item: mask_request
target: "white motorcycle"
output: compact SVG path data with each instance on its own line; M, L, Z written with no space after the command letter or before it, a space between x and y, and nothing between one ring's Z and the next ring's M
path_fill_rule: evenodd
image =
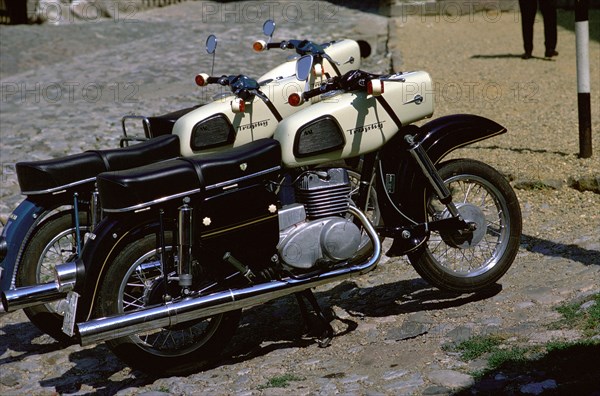
M53 280L55 264L75 259L79 255L88 236L103 216L95 184L97 175L102 172L120 170L163 161L170 158L227 150L261 138L271 138L276 127L283 118L301 109L287 105L287 94L304 90L306 83L295 78L296 62L289 60L264 75L259 82L245 75L222 76L213 78L203 73L196 77L196 83L202 87L211 82L229 87L231 92L220 96L210 103L155 117L131 116L124 117L122 148L90 151L52 160L17 163L16 170L22 194L26 196L10 217L0 236L0 290L2 294L2 311L7 312L23 309L29 318L40 330L63 342L71 342L61 330L63 318L57 307L66 294L58 290ZM318 45L306 40L289 40L275 44L270 41L275 27L273 21L266 21L262 29L270 37L267 46L295 50L297 54L313 54L318 61L310 83L318 83L326 75L317 71L327 69L336 73L347 72L352 64L360 64L362 44L352 40L342 40ZM138 119L142 121L145 136L131 136L126 127L127 123ZM217 45L217 38L211 34L206 41L206 51L214 56ZM129 146L136 141L143 142Z
M473 115L452 115L433 120L419 127L410 124L433 115L432 81L427 73L420 71L379 76L356 70L330 79L316 89L290 94L289 103L300 105L318 96L322 100L280 121L271 139L259 139L223 152L182 158L122 171L102 173L97 178L101 200L106 216L94 231L77 260L56 266L59 290L68 293L63 330L84 345L106 341L111 350L131 366L157 375L184 375L204 368L216 360L237 328L241 310L294 292L303 306L306 298L320 319L317 331L319 344L326 347L334 334L311 292L311 288L371 271L382 256L381 237L394 239L388 255L406 255L421 276L436 287L457 292L472 292L486 288L498 281L514 261L519 245L522 218L516 196L506 179L489 165L470 159L444 160L448 153L466 145L507 132L505 128L491 120ZM355 190L347 169L334 163L361 156L363 180ZM373 185L384 226L375 225L368 216ZM298 60L298 79L305 81L313 68L312 56Z

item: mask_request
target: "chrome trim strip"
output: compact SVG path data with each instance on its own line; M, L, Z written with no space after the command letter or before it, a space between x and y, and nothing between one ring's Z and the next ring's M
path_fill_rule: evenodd
M173 199L179 198L188 195L197 193L201 191L199 187L198 189L186 191L187 192L180 193L165 197L159 198L155 200L147 202L124 208L117 209L113 209L103 208L103 211L109 213L121 213L141 209L160 203Z
M239 182L255 177L270 173L281 169L281 166L276 166L271 168L267 169L254 173L234 179L214 184L206 187L206 190L209 190L217 188L226 187L227 185L239 183Z
M72 187L94 181L96 178L94 175L94 177L78 181L61 186L52 188L47 190L29 191L22 191L21 194L24 195L37 195L56 192L56 191L65 190Z

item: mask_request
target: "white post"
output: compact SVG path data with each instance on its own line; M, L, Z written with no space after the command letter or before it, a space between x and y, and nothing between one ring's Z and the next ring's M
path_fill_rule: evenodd
M589 48L589 23L588 18L589 0L576 0L575 7L576 56L577 70L578 102L579 140L580 149L579 156L582 158L590 158L592 155L591 120L590 87Z

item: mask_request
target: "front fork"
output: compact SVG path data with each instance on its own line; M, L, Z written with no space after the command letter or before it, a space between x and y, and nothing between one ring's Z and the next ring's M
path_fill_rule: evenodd
M430 231L455 230L461 233L474 231L476 227L475 223L466 223L453 201L451 192L445 184L424 148L416 142L413 135L408 134L404 136L404 140L407 145L407 150L441 203L445 205L451 217L428 222L426 218L423 223L416 223L410 220L402 224L392 224L376 228L380 236L394 238L395 242L387 254L392 256L403 255L414 250L427 240ZM361 177L366 181L360 187L359 207L363 208L367 201L370 185L366 180L371 180L374 171L374 167L378 160L376 154L366 156ZM401 213L402 217L408 219L405 213Z
M417 144L414 140L414 136L410 135L406 135L403 140L410 146L408 150L412 157L419 166L424 176L426 177L441 203L445 205L452 216L461 220L462 220L461 216L452 200L452 196L451 193L440 176L435 166L421 145Z

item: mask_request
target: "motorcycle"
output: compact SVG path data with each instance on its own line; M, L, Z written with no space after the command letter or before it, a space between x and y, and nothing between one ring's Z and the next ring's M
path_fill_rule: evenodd
M79 255L86 239L103 215L95 186L96 176L103 171L125 169L179 157L230 149L261 137L271 138L278 121L297 110L286 105L287 97L281 92L306 88L295 81L294 72L296 63L289 60L264 76L260 83L244 75L213 77L203 74L197 75L196 82L200 87L212 83L231 88L231 93L218 97L214 102L155 117L125 116L122 121L124 135L119 149L97 150L52 160L18 163L16 167L20 187L26 198L11 215L0 237L0 286L3 310L8 313L23 308L29 319L41 330L60 341L71 342L61 330L63 318L56 308L65 294L58 290L53 281L54 266L58 263L73 260ZM269 37L270 48L295 49L298 55L311 54L319 59L315 66L325 67L338 73L349 70L350 64L360 63L362 44L347 39L318 45L306 40L292 40L270 43L275 24L267 20L262 29ZM133 136L127 132L126 122L141 118L145 137ZM213 55L213 68L217 39L211 34L206 41L206 52ZM244 112L240 108L251 95L254 99ZM344 60L346 64L338 64L334 59ZM132 147L128 144L141 141ZM312 79L320 78L318 72Z
M445 116L416 127L413 123L433 116L432 80L425 71L377 75L354 70L328 80L315 89L291 94L288 103L298 105L318 96L322 100L280 121L272 139L260 139L224 152L176 159L127 170L100 174L96 179L106 216L94 231L77 260L56 266L56 282L61 291L68 291L63 330L84 345L105 341L111 350L130 366L157 375L184 375L204 368L216 360L236 330L242 309L295 293L306 318L305 299L320 319L317 328L319 346L328 346L334 333L313 296L311 288L374 270L382 254L381 237L394 239L387 256L405 255L424 280L441 289L462 293L483 290L498 281L511 265L518 251L522 217L516 195L507 180L489 165L470 159L445 159L447 154L461 147L505 133L507 129L490 119L466 114ZM354 190L347 169L335 163L363 155L361 184ZM375 225L369 218L369 201L373 187L384 225ZM310 56L298 61L297 79L305 81L312 64Z

